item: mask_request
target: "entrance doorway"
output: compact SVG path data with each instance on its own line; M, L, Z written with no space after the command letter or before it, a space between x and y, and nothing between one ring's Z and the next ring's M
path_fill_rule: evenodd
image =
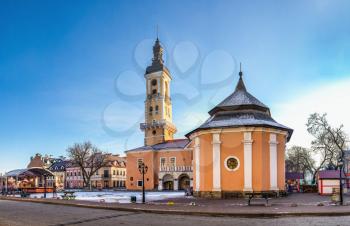
M163 190L174 190L174 180L172 175L168 174L164 176L162 182L163 180Z
M179 190L188 190L190 187L190 179L188 175L187 174L183 174L179 176L179 181L178 179L179 187L178 185Z

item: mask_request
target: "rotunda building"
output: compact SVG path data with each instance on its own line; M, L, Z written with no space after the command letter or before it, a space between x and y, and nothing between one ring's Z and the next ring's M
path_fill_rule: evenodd
M248 92L243 81L243 73L240 72L238 82L234 92L210 111L209 112L210 118L200 126L186 135L191 141L194 148L193 153L193 183L194 195L202 197L211 197L226 198L234 196L241 196L246 192L285 191L285 146L291 137L293 130L283 125L276 122L271 116L270 109L256 98Z

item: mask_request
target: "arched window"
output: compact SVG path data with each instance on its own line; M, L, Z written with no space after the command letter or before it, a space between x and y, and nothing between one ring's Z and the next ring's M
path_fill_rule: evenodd
M157 94L157 90L155 89L153 89L152 92L152 94Z
M152 115L153 111L153 107L151 107L153 106L149 107L149 115Z
M156 86L157 85L157 81L158 80L154 79L151 81L152 86Z
M155 107L155 113L158 114L159 108L157 104Z

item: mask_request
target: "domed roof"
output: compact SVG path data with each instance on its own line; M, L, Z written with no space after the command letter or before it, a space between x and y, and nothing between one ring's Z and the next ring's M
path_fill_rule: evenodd
M292 134L293 130L275 121L271 116L269 108L248 92L244 84L242 76L243 72L239 72L240 77L234 92L226 98L220 103L211 110L210 109L209 113L211 117L199 127L186 135L188 137L193 133L197 131L215 128L221 128L230 127L232 128L250 126L259 127L274 128L282 130L288 132L287 140L289 140Z
M243 81L242 74L240 71L240 77L234 92L225 99L215 107L211 110L209 112L210 115L214 115L216 113L220 111L226 111L244 109L253 109L258 110L269 113L269 108L252 95L247 91Z

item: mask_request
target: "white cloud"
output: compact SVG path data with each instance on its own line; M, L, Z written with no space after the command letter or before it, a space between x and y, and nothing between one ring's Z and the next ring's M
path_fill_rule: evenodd
M348 77L347 79L320 85L310 90L303 92L301 91L294 99L272 106L273 117L279 122L294 129L293 135L289 145L299 145L309 147L313 137L308 134L305 125L310 114L317 112L318 113L327 113L327 117L332 126L338 126L343 124L347 134L350 134L350 119L349 115L350 109L350 80Z

